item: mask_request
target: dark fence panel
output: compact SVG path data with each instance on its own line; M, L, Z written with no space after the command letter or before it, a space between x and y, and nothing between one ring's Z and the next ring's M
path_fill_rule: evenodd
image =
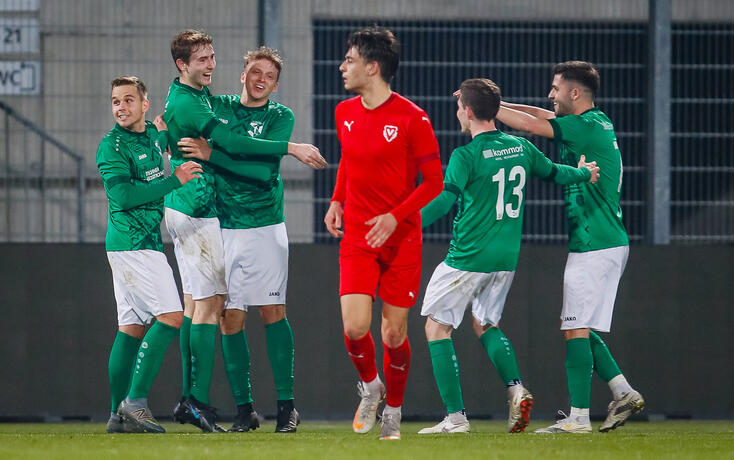
M52 244L0 244L4 262L0 268L4 297L0 347L0 419L15 416L39 416L54 419L65 415L105 419L108 409L107 359L117 325L110 272L102 245ZM721 246L634 247L619 291L612 333L604 337L629 381L645 395L649 414L703 417L734 417L733 369L731 361L733 319L729 288L734 275L734 247ZM306 418L351 418L357 403L355 384L357 376L344 349L338 302L338 247L331 245L292 245L287 311L294 330L296 349L296 405ZM565 254L564 248L528 245L523 250L501 327L515 346L523 379L536 396L535 417L549 417L568 406L564 366L565 346L558 330ZM506 417L505 389L467 323L454 334L469 417L488 414L498 418ZM433 377L418 304L411 312L409 322L413 358L403 414L439 416L444 412ZM247 331L252 357L253 392L257 411L275 414L275 393L259 314L250 314ZM180 394L180 359L176 342L171 347L149 398L154 413L166 417ZM234 406L218 350L211 402L226 416L234 414ZM447 248L433 243L424 249L423 288ZM604 415L610 394L605 384L595 377L592 398L592 414ZM379 307L374 309L373 335L377 339L378 360L383 353L379 343ZM706 391L694 391L704 380ZM176 266L169 247L169 261Z

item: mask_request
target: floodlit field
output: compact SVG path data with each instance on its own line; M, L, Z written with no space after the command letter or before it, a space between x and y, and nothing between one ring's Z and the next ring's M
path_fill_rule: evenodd
M169 433L162 435L135 434L105 435L103 424L72 423L58 424L0 424L0 459L100 459L115 458L138 459L236 459L367 458L380 460L399 459L462 459L471 458L494 459L571 459L686 458L717 459L734 457L734 421L641 422L631 423L609 434L594 433L590 435L537 435L531 434L509 435L503 432L504 422L472 422L472 433L465 435L419 435L415 433L427 423L404 423L402 427L403 439L399 441L378 441L378 428L365 436L351 433L351 423L346 422L304 422L295 435L277 435L273 433L274 423L267 423L255 432L236 434L201 434L194 427L172 424L164 424ZM530 428L542 427L545 423L534 421Z

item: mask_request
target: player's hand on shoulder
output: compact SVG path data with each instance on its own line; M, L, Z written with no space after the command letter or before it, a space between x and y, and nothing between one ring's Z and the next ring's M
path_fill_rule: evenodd
M595 183L598 181L600 168L597 165L596 160L588 163L585 160L585 155L581 155L578 165L579 168L586 167L591 173L591 177L589 180L590 183Z
M303 144L288 142L288 153L293 156L306 165L314 169L324 169L328 164L325 159L320 153L319 149L315 146L310 144Z
M180 139L177 144L178 148L183 154L184 158L194 158L206 161L210 160L212 149L206 140L201 137L197 139L186 137Z
M153 119L153 123L159 132L168 130L167 125L163 120L163 114L159 114Z
M174 175L178 178L179 182L183 185L191 180L201 177L196 173L201 173L202 169L201 165L193 161L187 161L177 167L174 171Z
M343 219L343 211L342 204L337 201L332 201L325 215L324 222L329 233L336 238L341 238L343 235L342 225Z
M382 246L394 232L398 224L397 220L392 213L384 213L386 214L379 215L365 222L365 224L372 227L366 235L365 235L368 245L374 248Z

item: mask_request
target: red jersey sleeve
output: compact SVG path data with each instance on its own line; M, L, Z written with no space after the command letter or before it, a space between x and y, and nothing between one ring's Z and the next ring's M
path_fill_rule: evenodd
M396 220L400 222L413 213L417 212L434 198L440 194L443 189L443 177L438 144L430 120L425 112L421 112L412 119L409 126L409 142L410 154L417 164L424 181L410 194L406 200L391 211Z
M330 201L335 201L339 202L343 204L345 200L346 186L346 162L344 157L342 157L339 163L337 170L336 181L333 193Z

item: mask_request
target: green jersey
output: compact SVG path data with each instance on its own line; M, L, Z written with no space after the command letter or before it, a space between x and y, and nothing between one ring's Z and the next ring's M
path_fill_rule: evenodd
M525 200L525 187L528 176L534 176L565 184L590 180L591 174L588 169L554 164L526 139L506 134L496 130L477 134L470 143L453 151L445 175L444 191L422 210L424 228L448 211L458 198L458 211L453 223L452 237L445 263L459 270L488 273L498 271L515 271L520 250Z
M253 156L239 159L240 166L248 168L267 168L268 173L264 181L243 177L236 173L236 169L223 167L216 168L215 183L217 212L222 228L243 229L260 227L277 224L284 221L284 188L280 173L280 161L282 157L265 156L261 157ZM261 107L247 107L241 104L239 95L214 96L211 101L217 117L222 121L226 120L228 128L236 133L256 138L281 141L289 141L294 125L294 115L290 109L271 100ZM236 158L229 157L236 163Z
M146 131L138 133L128 130L117 125L102 139L96 154L96 160L109 202L108 227L105 242L107 251L126 251L148 249L162 251L163 247L161 238L160 227L163 214L163 196L182 185L175 176L164 177L164 170L162 152L166 147L166 137L165 132L159 134L152 122L146 122Z
M569 165L577 165L580 155L585 155L587 162L596 161L600 174L597 184L583 183L571 185L564 188L564 197L566 203L570 252L583 252L610 248L629 244L627 233L622 221L622 211L620 205L620 200L622 181L622 163L613 124L607 116L597 108L593 108L579 115L568 115L548 120L553 127L554 137L560 147L562 163Z
M207 87L198 90L182 83L176 78L171 85L165 103L164 120L168 126L168 137L171 154L171 166L175 168L187 160L178 149L177 142L184 137L198 138L202 137L210 139L231 155L243 155L274 156L278 158L287 152L287 142L271 142L259 140L233 133L224 122L215 116L210 99L211 95ZM203 172L200 179L190 182L166 197L165 206L193 217L216 217L213 172L209 164L202 164Z

